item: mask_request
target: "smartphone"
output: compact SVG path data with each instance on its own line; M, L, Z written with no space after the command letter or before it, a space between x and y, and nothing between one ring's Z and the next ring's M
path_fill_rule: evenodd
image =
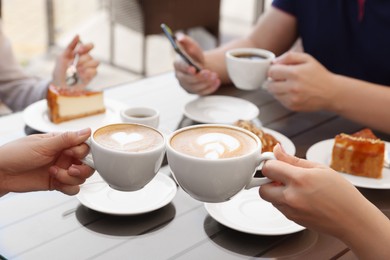
M180 45L177 41L176 38L172 32L172 31L165 23L161 24L161 27L164 33L170 42L176 53L178 53L185 62L189 65L195 67L197 73L198 72L202 69L197 65L195 63L187 53L182 49Z

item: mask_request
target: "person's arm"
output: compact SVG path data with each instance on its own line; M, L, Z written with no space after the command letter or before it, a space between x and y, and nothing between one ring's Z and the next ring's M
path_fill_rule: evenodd
M97 73L97 69L99 62L93 58L89 53L93 48L93 44L81 44L80 48L76 50L77 44L79 41L79 36L75 36L62 54L58 56L53 74L53 79L42 79L27 74L18 63L15 58L10 42L4 34L0 22L0 99L10 108L14 111L19 111L31 104L46 97L48 85L52 83L61 86L65 86L66 74L66 70L74 58L76 51L81 55L77 66L80 79L79 86L84 87L94 78Z
M349 215L345 215L346 221L341 221L341 225L345 228L341 234L338 237L347 244L356 255L361 259L390 259L390 251L389 247L390 243L390 220L377 208L362 196L362 198L356 200L354 206L358 207Z
M339 75L334 75L332 84L336 92L333 99L329 101L327 109L347 118L372 128L388 133L390 133L390 86L385 86L376 84Z
M87 165L82 164L80 160L86 156L89 150L88 145L84 143L89 137L91 133L91 129L85 129L77 132L51 133L47 134L31 135L8 143L0 147L0 196L12 192L24 192L46 190L57 190L69 195L75 195L79 190L79 185L83 183L95 171Z
M3 33L1 21L0 23L0 95L0 99L9 107L14 111L22 110L23 108L32 103L45 97L47 87L49 83L49 80L42 80L38 78L27 75L15 59L11 45L9 41Z
M349 182L329 167L294 157L285 153L279 144L273 149L277 160L270 160L265 163L262 170L263 175L275 181L275 182L261 186L259 192L261 197L270 202L291 220L306 227L335 236L347 244L356 254L360 259L390 259L390 251L388 247L390 243L390 220L377 208L370 202Z
M225 60L225 51L235 48L260 48L268 50L274 53L278 56L290 49L297 39L298 35L296 18L290 14L273 7L260 16L254 28L247 37L235 40L224 45L218 48L205 53L205 67L217 72L223 84L230 82L227 72Z
M309 111L326 110L334 112L347 118L383 132L390 133L390 114L390 87L371 83L364 81L332 73L328 70L309 54L304 53L288 52L277 58L269 70L269 76L272 80L267 82L265 86L268 91L279 101L286 107L295 111Z
M196 73L195 69L179 59L174 64L177 77L182 87L189 92L204 95L210 94L217 90L221 83L230 83L227 71L225 60L225 52L230 49L235 48L241 48L248 47L268 49L278 55L288 50L295 42L298 36L296 18L290 14L273 7L270 7L259 19L257 23L249 35L243 38L225 44L220 47L203 53L199 46L190 38L179 35L178 40L186 51L203 69L200 73Z
M67 75L66 72L68 68L71 64L75 58L76 53L80 56L77 65L77 72L79 80L73 87L85 88L96 75L99 62L90 55L90 53L94 46L92 43L81 43L80 38L77 34L71 41L65 49L57 58L55 67L53 71L53 78L52 83L57 86L67 87L66 79Z

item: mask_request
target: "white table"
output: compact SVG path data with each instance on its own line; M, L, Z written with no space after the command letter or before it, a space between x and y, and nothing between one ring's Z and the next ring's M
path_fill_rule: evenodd
M82 206L76 197L68 196L58 192L40 192L9 194L0 199L0 254L10 259L237 259L271 258L300 259L327 259L343 257L350 259L356 258L346 245L336 239L310 230L306 230L289 235L269 236L252 235L235 231L220 224L209 216L203 204L191 198L180 187L172 202L159 210L150 213L133 216L114 216L97 212ZM226 86L217 94L234 95L251 101L261 109L259 118L264 125L286 135L294 142L297 149L297 155L303 157L308 147L320 140L330 138L339 132L352 132L360 128L360 126L326 113L292 113L284 108L264 91L246 92L240 91L231 86ZM186 103L197 97L186 93L181 89L171 72L147 79L118 86L105 91L106 97L121 101L129 105L152 105L161 111L161 127L171 131L182 126L183 108ZM21 112L8 116L0 117L0 145L25 135L25 126ZM390 216L390 190L362 190L362 193ZM162 169L163 174L169 174L169 168L165 165Z

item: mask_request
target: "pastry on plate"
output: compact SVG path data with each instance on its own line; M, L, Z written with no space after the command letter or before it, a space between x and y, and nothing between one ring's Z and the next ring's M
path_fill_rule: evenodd
M52 122L57 124L62 122L85 117L98 114L104 113L106 109L105 108L103 96L103 92L99 91L92 91L84 89L70 88L62 88L52 85L48 87L47 100L49 117Z
M258 136L260 140L262 143L262 152L266 152L271 151L272 153L274 146L278 143L280 143L273 135L266 133L261 129L256 126L251 122L246 120L239 120L233 124L244 129L248 130Z
M385 147L385 143L377 137L375 135L371 130L366 128L351 135L343 133L336 135L332 151L331 168L337 171L359 176L374 178L382 178L382 171L384 163Z

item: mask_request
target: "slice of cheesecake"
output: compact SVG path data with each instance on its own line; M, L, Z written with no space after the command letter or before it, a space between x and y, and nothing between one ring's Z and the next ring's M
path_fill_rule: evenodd
M332 157L331 166L334 170L354 175L375 178L382 178L382 171L384 163L385 143L374 135L374 133L369 129L364 129L351 135L342 133L336 136L332 152Z
M83 89L69 88L60 88L52 85L48 88L47 99L48 109L49 113L49 117L52 122L57 124L62 122L85 117L102 113L106 111L104 103L103 92L99 91L91 91Z

